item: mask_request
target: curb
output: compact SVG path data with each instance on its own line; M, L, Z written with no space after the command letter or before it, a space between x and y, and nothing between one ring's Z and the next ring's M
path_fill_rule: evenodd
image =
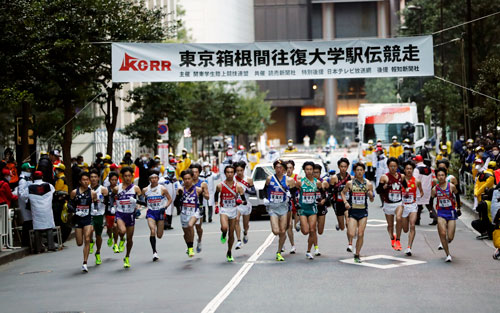
M462 207L464 209L462 213L462 217L463 217L462 221L464 224L473 234L478 235L478 232L474 229L470 223L471 221L477 219L478 217L478 213L472 209L474 208L473 207L474 203L468 200L465 200L461 199ZM495 248L492 241L487 239L482 239L484 240L477 240L482 242L489 247L493 249L495 249Z
M29 247L23 247L21 248L10 251L6 251L0 252L0 266L8 263L14 261L21 259L32 254ZM74 239L75 237L75 233L73 230L66 241L67 242Z

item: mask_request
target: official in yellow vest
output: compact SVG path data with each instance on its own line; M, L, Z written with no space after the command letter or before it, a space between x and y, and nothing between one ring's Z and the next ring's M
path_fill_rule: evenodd
M389 148L389 157L393 157L397 159L404 151L403 147L397 140L397 136L393 136L392 139L392 143Z

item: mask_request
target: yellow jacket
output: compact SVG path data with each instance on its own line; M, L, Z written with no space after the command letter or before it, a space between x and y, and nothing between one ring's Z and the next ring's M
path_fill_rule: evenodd
M365 158L365 162L366 166L372 166L372 158L371 154L376 150L372 149L371 149L367 148L369 149L363 150L363 157Z
M68 193L68 187L64 173L61 173L57 175L55 185L55 191L58 192L63 192Z
M292 147L292 148L287 147L284 151L284 153L293 153L298 152L297 148L296 147Z
M476 196L478 201L481 201L481 196L486 188L491 188L494 186L495 178L494 173L492 169L488 169L481 173L477 176L477 179L474 186L474 196Z
M392 144L390 145L389 150L389 157L393 157L398 158L404 152L403 147L401 144L397 143L396 145Z
M177 165L176 170L176 174L178 178L180 178L180 174L185 170L188 169L191 164L191 160L188 155L186 158L180 160L180 161Z
M256 165L260 162L261 157L261 153L262 152L258 151L254 153L248 152L247 154L247 158L249 162L250 166L250 169L253 170Z
M110 166L108 165L107 164L103 170L102 175L102 181L104 181L107 177L109 174L110 170Z

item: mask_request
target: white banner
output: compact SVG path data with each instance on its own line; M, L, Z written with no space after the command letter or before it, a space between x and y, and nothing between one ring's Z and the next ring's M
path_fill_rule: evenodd
M432 36L380 39L367 39L320 41L239 43L227 44L174 44L152 43L112 43L112 82L142 82L213 81L268 80L299 79L308 79L390 77L433 76L434 72Z

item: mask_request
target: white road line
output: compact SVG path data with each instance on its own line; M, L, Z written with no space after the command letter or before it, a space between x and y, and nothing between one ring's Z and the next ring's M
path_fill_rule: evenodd
M201 312L202 313L211 313L215 312L220 305L231 293L233 291L255 263L255 262L273 242L275 235L271 233L266 239L262 245L255 251L253 255L249 257L247 261L241 268L232 278L224 288L211 300Z

